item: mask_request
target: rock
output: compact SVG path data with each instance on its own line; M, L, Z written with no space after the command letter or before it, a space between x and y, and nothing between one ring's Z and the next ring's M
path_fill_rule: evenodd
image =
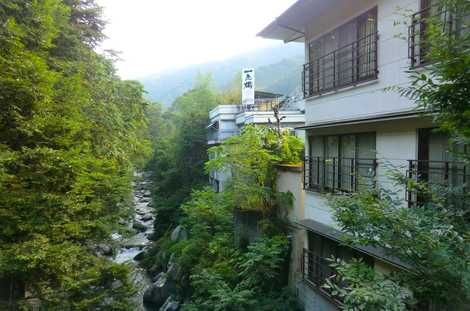
M137 261L140 261L144 259L146 255L146 253L147 252L143 251L139 253L133 258L133 259Z
M143 232L145 232L147 229L147 227L143 224L137 221L134 221L132 227L138 231Z
M151 192L147 190L146 190L142 192L143 197L146 198L150 198L151 194Z
M182 274L182 270L180 266L176 262L172 262L171 264L170 262L166 273L168 278L173 281L178 282L181 278Z
M171 234L171 241L176 242L176 241L185 240L188 238L186 230L180 225L178 225L173 231Z
M157 234L153 232L153 233L147 235L148 240L153 241L157 241L159 238Z
M171 296L165 301L165 302L163 306L158 310L161 311L176 311L179 309L180 305L180 303Z
M148 221L153 219L153 216L149 214L145 214L147 215L143 215L141 218L142 221Z
M112 256L113 254L113 249L110 245L104 244L101 244L97 245L97 252L102 255L105 256Z
M160 272L153 277L152 278L152 282L155 282L164 275L164 272Z
M128 223L128 221L124 219L119 220L119 225L124 226L126 226Z
M172 281L167 278L166 274L162 273L156 281L150 286L146 289L142 300L146 303L150 303L154 305L154 306L158 308L163 306L168 298L176 291L176 287L173 281Z
M113 282L112 281L111 287L114 291L115 290L123 286L123 285L122 281L118 280L117 280Z
M146 197L145 197L141 199L140 198L139 202L144 203L148 203L152 200L150 198Z

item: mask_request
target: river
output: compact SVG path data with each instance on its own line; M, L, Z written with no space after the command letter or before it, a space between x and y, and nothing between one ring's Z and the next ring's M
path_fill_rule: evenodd
M143 296L146 288L152 284L151 280L145 270L140 267L134 259L134 257L143 251L149 246L151 242L148 238L153 232L153 224L154 218L151 205L150 207L151 197L150 188L151 182L145 178L145 174L140 173L136 175L136 182L134 183L133 200L135 208L135 212L133 220L128 223L129 228L136 227L137 222L137 233L132 236L125 238L115 232L112 236L114 240L119 241L120 248L117 251L113 260L118 263L127 264L131 267L131 275L132 281L137 291L134 300L137 306L135 311L155 311L150 307L145 307L143 303Z

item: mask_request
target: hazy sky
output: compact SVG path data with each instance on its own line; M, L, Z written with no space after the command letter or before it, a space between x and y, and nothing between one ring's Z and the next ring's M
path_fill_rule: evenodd
M104 42L102 48L120 51L123 61L118 63L119 73L124 78L134 78L160 72L166 69L218 60L269 45L279 44L275 41L259 38L255 35L296 1L294 0L96 0L104 9L104 15L108 23L105 34L110 38Z

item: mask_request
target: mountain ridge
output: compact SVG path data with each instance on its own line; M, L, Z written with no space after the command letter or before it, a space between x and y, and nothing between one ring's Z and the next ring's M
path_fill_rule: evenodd
M148 76L138 79L144 86L149 100L162 102L165 106L169 106L176 97L189 90L193 85L195 77L200 73L211 73L215 84L216 88L220 90L225 88L232 82L236 75L243 68L250 68L252 67L256 69L256 85L257 89L285 94L287 95L296 91L300 82L300 76L301 66L304 60L303 53L304 53L303 46L298 44L290 44L286 45L277 45L232 57L228 59L221 61L210 62L205 64L193 65Z

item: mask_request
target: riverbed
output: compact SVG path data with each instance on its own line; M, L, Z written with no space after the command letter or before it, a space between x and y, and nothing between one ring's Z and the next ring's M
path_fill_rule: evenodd
M145 178L145 174L136 174L136 182L134 183L133 200L135 213L132 221L128 221L129 228L135 228L137 233L129 237L123 237L115 232L112 237L120 246L113 259L116 263L127 264L131 267L131 279L137 291L136 295L133 299L137 307L134 311L154 311L149 307L145 307L143 303L143 296L146 288L153 283L145 270L138 266L138 262L134 260L135 256L144 251L151 243L149 237L153 232L153 223L154 219L153 210L151 206L151 195L150 190L151 186L151 182Z

